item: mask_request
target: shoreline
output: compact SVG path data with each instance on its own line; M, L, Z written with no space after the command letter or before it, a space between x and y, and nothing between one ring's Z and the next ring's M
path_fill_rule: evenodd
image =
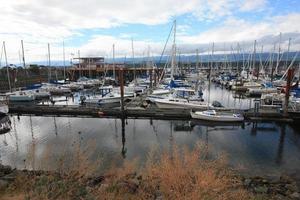
M277 176L270 176L266 177L260 176L244 176L235 172L231 175L231 179L237 183L234 187L244 189L256 197L263 199L300 199L300 179L297 180L290 176L285 175ZM70 178L69 175L60 173L55 171L32 170L22 170L14 169L9 166L0 165L0 198L9 199L12 197L13 199L20 189L17 185L20 184L20 178L26 180L39 180L56 179L57 183ZM110 173L94 176L85 177L80 179L80 187L77 189L84 193L77 197L95 189L96 188L101 190L114 192L110 190L125 191L134 196L137 192L138 188L142 187L147 184L146 176L135 171L126 174L118 179L112 189L109 183L111 179L115 179L114 175ZM156 197L153 199L165 199L158 189ZM76 179L72 180L76 182Z

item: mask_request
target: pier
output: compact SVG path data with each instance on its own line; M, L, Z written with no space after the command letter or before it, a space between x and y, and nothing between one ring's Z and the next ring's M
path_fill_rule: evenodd
M141 107L126 107L123 113L120 107L110 108L103 108L90 106L72 105L15 105L13 104L9 106L10 114L22 115L51 116L65 116L82 117L105 118L119 118L123 117L130 118L139 118L162 119L174 119L191 120L190 109L160 109L153 105L145 108ZM215 108L215 110L230 112L237 112L243 114L246 120L251 121L267 121L288 122L292 122L296 121L300 119L300 113L291 111L286 115L282 112L277 111L272 109L260 109L258 113L253 109L241 110L243 109L233 109Z

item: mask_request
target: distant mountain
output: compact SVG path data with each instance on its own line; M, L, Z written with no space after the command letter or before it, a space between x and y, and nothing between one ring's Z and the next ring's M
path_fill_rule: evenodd
M223 61L231 62L229 61L235 62L239 61L246 60L246 61L250 59L253 60L254 58L252 58L252 54L246 53L248 54L236 54L232 53L234 54L217 54L213 56L209 55L199 55L199 62L209 62L213 60L215 62L225 62ZM134 63L138 64L143 63L149 61L157 63L164 63L170 60L170 56L155 56L150 58L146 57L140 57L134 58L134 62ZM255 57L255 60L258 61L262 60L263 62L268 61L270 60L270 56L274 57L272 58L275 63L277 60L278 54L273 52L272 56L270 53L257 53ZM181 55L176 58L177 62L190 63L194 63L198 60L196 55ZM298 52L289 52L291 53L286 53L280 54L280 60L283 61L289 60L289 61L293 60L297 53ZM131 58L126 58L122 57L120 58L115 58L115 62L120 63L132 64L133 63L133 59ZM51 62L51 66L63 67L63 63L64 64L62 60L52 60ZM47 66L49 62L45 61L36 61L38 62L33 62L29 64L34 64ZM105 59L105 62L109 63L113 63L111 58L109 59ZM300 54L298 54L296 60L296 61L300 61ZM66 66L71 66L70 62L66 62ZM16 66L20 66L17 63Z

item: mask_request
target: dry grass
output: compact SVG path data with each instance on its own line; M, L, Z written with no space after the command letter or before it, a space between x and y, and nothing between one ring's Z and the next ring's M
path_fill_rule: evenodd
M241 187L241 182L226 166L225 160L223 157L213 160L207 159L203 147L200 143L192 150L175 147L172 152L162 152L150 151L145 167L138 165L138 160L124 162L123 166L119 167L113 167L106 172L104 176L100 176L96 173L99 162L89 160L91 148L85 149L77 148L73 157L62 154L62 157L58 158L57 164L60 170L56 172L26 173L20 173L13 184L9 188L6 192L3 198L10 199L12 194L16 194L19 199L223 199L251 199L254 197ZM43 157L48 158L50 154L48 149ZM63 162L68 156L68 164Z

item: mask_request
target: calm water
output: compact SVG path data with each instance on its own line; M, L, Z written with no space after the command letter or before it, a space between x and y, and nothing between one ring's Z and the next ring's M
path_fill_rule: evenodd
M143 162L151 149L171 149L176 145L192 148L196 143L201 142L209 147L212 155L226 154L230 166L246 173L262 175L268 174L293 173L300 171L300 131L286 124L266 123L249 123L227 126L214 126L210 124L203 124L187 121L154 120L146 119L129 119L125 120L117 119L93 118L55 117L27 116L10 116L12 127L11 131L4 135L0 135L0 158L2 163L11 165L20 168L39 168L42 164L52 166L62 154L70 155L74 154L76 146L81 148L92 147L92 158L101 157L104 168L108 167L112 162L119 164L126 160L138 158ZM251 107L251 99L234 99L232 94L220 88L212 88L211 100L220 100L224 105L245 108ZM50 150L51 154L47 164L43 163L46 152ZM68 103L74 101L69 99Z

